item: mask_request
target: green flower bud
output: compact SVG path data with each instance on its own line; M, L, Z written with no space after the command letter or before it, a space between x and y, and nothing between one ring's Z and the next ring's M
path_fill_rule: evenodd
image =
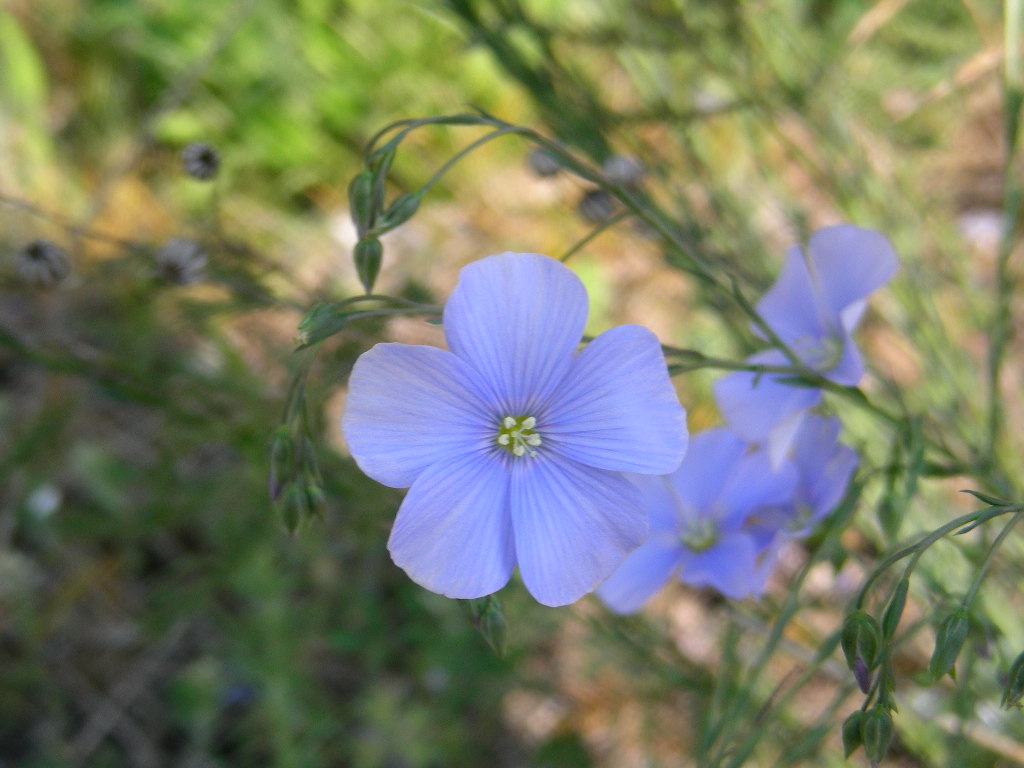
M308 501L305 489L301 484L291 483L286 488L280 504L280 509L283 521L290 534L295 531L299 523L308 513Z
M1016 657L1011 667L1001 701L1001 707L1008 709L1012 706L1021 708L1021 700L1024 695L1024 651Z
M882 620L882 625L883 635L885 639L891 639L894 635L897 628L903 611L905 606L909 585L909 579L904 577L898 584L892 598L883 615Z
M940 626L937 632L935 649L929 663L929 673L936 681L948 672L955 679L955 663L967 636L969 628L969 621L967 609L961 607L947 617Z
M892 718L887 709L877 703L872 709L865 714L861 722L861 731L863 748L866 756L875 765L884 757L888 750L892 740L894 730Z
M307 313L298 326L300 349L324 340L341 330L349 319L349 313L338 311L333 304L320 303L313 306Z
M863 744L862 724L866 714L863 710L857 710L847 717L842 726L842 738L844 750L844 756L848 758L851 755Z
M269 491L271 499L276 501L279 497L284 483L291 471L294 454L294 445L287 427L280 427L271 439L269 448L270 458Z
M382 245L376 237L368 237L359 241L354 250L353 256L358 276L367 293L372 293L372 289L379 272L382 263L383 249Z
M412 217L417 211L423 196L419 193L407 193L399 196L384 213L381 222L381 226L389 230L402 224Z
M841 644L848 666L851 670L855 670L857 659L861 660L868 670L873 669L876 664L882 638L881 629L874 618L862 610L857 610L848 616L842 629L841 638Z
M507 646L507 624L500 601L494 594L477 600L470 601L470 606L472 621L474 625L494 651L500 656L504 656Z
M375 177L371 170L363 170L352 179L349 186L349 202L352 218L357 230L357 234L362 237L363 233L372 228L377 213L374 198Z

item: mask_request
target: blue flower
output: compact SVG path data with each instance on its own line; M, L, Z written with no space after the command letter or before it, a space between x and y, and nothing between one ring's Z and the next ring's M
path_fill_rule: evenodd
M352 455L365 473L387 486L410 489L397 514L388 544L393 560L423 587L450 597L475 599L503 588L517 563L525 585L539 602L551 606L569 604L596 587L646 538L648 528L643 496L621 473L663 474L677 468L687 448L685 412L676 397L658 341L650 331L636 325L619 326L600 335L577 354L589 307L581 280L557 260L535 254L502 253L465 266L443 313L449 351L425 346L380 343L361 356L353 369L342 427Z
M762 451L749 452L747 444L728 430L720 427L696 435L684 461L674 473L664 477L634 477L634 481L644 494L651 516L651 534L647 541L627 558L621 567L598 588L598 595L616 612L626 613L637 609L674 575L690 585L713 587L731 599L761 594L773 560L745 525L752 512L763 506L783 503L792 495L796 481L795 471L788 463L775 471Z
M756 306L760 315L776 335L808 366L833 382L855 386L864 373L863 363L851 335L865 312L867 296L888 281L897 270L897 258L887 239L877 232L848 224L820 229L810 236L806 255L797 245L790 249L781 275ZM721 378L714 386L714 394L727 425L745 439L754 443L767 443L774 462L778 463L791 445L806 412L821 400L821 390L788 386L776 377L739 372ZM780 350L771 349L750 357L750 362L768 365L788 365L788 360Z
M818 522L834 509L845 494L851 477L858 463L857 454L850 448L837 442L841 426L838 418L809 415L803 422L794 440L790 460L796 472L797 480L793 494L782 503L759 509L748 525L763 548L785 539L802 538L810 533Z

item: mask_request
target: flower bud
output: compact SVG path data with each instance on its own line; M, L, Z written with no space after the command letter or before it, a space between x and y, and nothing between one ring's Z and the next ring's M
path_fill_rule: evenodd
M383 249L382 245L377 237L367 237L360 240L355 247L353 256L358 276L367 293L371 293L382 263Z
M275 501L279 498L284 483L292 469L294 450L294 445L287 427L281 427L275 433L270 442L269 451L270 455L269 492L271 499Z
M866 693L870 690L872 678L871 672L863 658L856 656L852 669L855 679L862 693Z
M541 147L537 147L532 149L528 156L528 163L531 169L537 176L544 177L549 177L554 175L562 169L562 164L557 156L551 153L548 149Z
M167 282L178 285L184 285L197 282L203 279L208 261L207 255L200 245L193 240L182 238L174 238L165 243L157 252L155 256L156 269L159 276Z
M207 181L214 178L218 172L221 160L218 152L212 145L202 142L195 142L187 145L182 152L182 166L187 174L198 180Z
M893 596L882 617L882 622L883 638L890 639L894 636L905 606L909 585L909 579L905 576L898 584L894 592Z
M863 743L862 725L866 713L862 710L857 709L845 719L842 726L842 739L844 750L844 757L849 758Z
M894 728L891 715L882 705L877 704L863 716L861 726L862 742L865 754L874 766L884 757L888 750L892 740Z
M363 170L351 180L348 192L352 219L356 227L359 238L372 227L376 216L376 206L374 200L375 176L370 170Z
M1021 708L1021 700L1024 695L1024 651L1016 657L1009 672L1001 701L1001 707L1009 709L1011 706Z
M420 193L406 193L399 196L384 213L380 224L388 229L396 227L408 220L414 215L420 204L422 197Z
M16 271L19 280L31 286L42 288L52 288L59 284L70 274L71 268L70 258L65 251L52 242L40 239L31 242L18 253Z
M470 607L472 620L474 625L494 651L500 656L504 656L507 646L507 624L500 601L495 595L490 595L478 600L471 600Z
M280 502L280 508L283 521L290 533L295 531L299 522L308 514L308 499L304 488L299 483L288 483Z
M603 171L610 181L625 187L637 187L644 177L644 167L637 159L621 155L612 155L606 159L602 167Z
M592 224L600 224L615 216L617 205L615 198L608 192L602 189L593 189L586 192L578 205L578 212L585 221Z
M937 631L935 648L929 663L929 672L936 681L948 672L955 680L955 662L966 639L969 628L968 611L962 606L947 617L942 623Z
M862 610L857 610L848 616L844 624L841 635L841 645L849 668L855 671L857 659L861 660L865 668L869 671L874 668L881 644L881 629L874 618Z

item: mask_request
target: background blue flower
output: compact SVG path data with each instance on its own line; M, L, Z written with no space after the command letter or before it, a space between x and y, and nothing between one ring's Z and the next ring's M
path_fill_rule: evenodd
M838 225L817 230L810 236L806 252L796 245L790 249L780 277L757 304L757 310L769 327L806 365L839 384L856 385L864 374L863 363L852 337L866 307L866 296L886 283L897 270L897 258L888 240L877 232L851 225ZM821 400L819 389L789 386L774 376L763 376L743 371L727 375L714 384L714 395L727 425L746 440L766 444L776 465L780 462L791 445L808 410ZM768 365L787 365L789 361L781 351L773 348L752 356L747 362Z
M387 486L411 487L398 513L388 545L393 558L418 584L450 597L477 598L502 588L518 563L525 585L540 603L567 605L597 587L648 534L643 495L621 472L664 474L677 468L687 448L685 412L677 400L657 338L640 326L621 326L604 333L577 354L587 314L587 297L581 281L559 261L536 254L502 253L465 266L443 313L449 349L380 343L359 358L352 373L342 426L352 454L364 472Z
M713 587L728 597L740 598L761 593L772 561L744 523L758 507L782 503L791 497L796 484L796 471L788 463L774 470L763 451L750 452L746 443L727 429L717 427L694 436L690 450L677 471L665 477L633 477L646 499L651 517L651 535L598 590L598 594L615 612L635 611L674 574L688 584Z

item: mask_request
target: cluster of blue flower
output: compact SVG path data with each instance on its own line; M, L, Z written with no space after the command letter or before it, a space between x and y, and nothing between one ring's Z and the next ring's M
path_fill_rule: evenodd
M711 585L733 598L758 593L785 537L804 535L841 497L856 463L854 452L837 443L838 420L809 414L821 392L742 372L724 378L715 389L727 426L697 435L689 451L685 413L673 389L659 342L648 329L626 324L601 334L577 353L589 308L585 288L561 262L538 254L502 253L465 266L443 312L448 349L380 343L360 357L353 369L342 427L352 455L365 473L385 485L408 489L387 544L395 562L425 588L455 598L480 598L504 587L517 564L526 587L541 604L568 605L594 589L615 611L635 610L675 572L688 583ZM778 282L757 306L769 329L808 366L840 384L860 379L862 363L849 335L863 313L865 296L891 277L897 262L886 240L876 233L845 225L819 231L811 238L807 258L795 248ZM753 357L754 362L787 363L784 353L772 350Z

